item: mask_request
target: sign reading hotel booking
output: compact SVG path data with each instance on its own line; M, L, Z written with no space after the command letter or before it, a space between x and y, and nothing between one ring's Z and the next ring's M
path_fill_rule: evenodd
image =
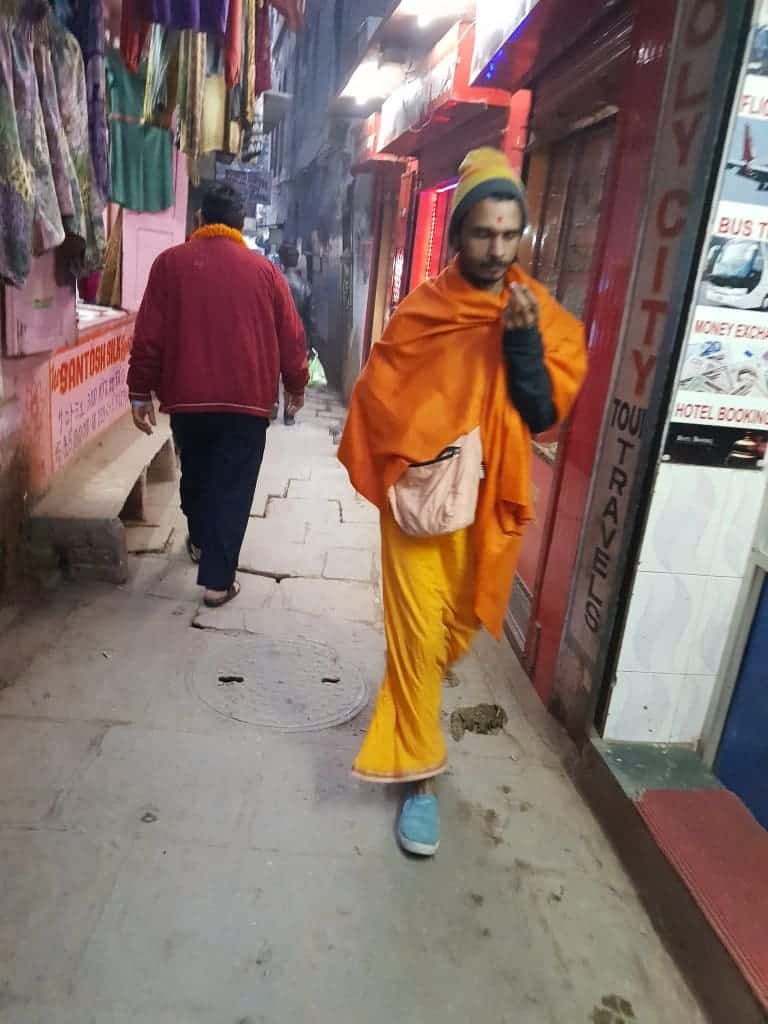
M743 84L737 99L730 143L723 161L718 199L714 204L708 240L702 255L696 298L682 359L677 393L673 401L663 460L670 462L755 470L764 467L768 435L768 23L765 11L758 19L745 60Z
M723 102L717 96L720 52L729 20L733 29L744 15L744 5L732 0L680 0L663 105L657 131L657 144L642 234L616 356L616 374L608 397L590 501L585 520L558 671L562 685L571 693L574 686L587 690L600 683L631 534L643 499L639 492L651 452L647 412L670 361L671 341L677 332L681 310L677 307L685 284L677 268L684 239L690 243L701 215L702 173L719 127L708 116Z
M128 391L126 386L127 364L133 336L133 324L123 321L88 336L82 343L55 354L50 363L51 420L53 466L54 473L62 468L88 440L111 425L129 409Z

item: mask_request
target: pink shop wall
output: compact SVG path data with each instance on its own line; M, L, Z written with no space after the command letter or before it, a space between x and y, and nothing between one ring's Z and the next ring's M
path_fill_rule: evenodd
M48 489L57 471L61 470L83 445L97 437L128 410L128 394L125 384L135 316L123 313L107 323L80 330L76 344L53 352L16 359L3 358L0 362L0 604L21 576L24 520L31 504Z
M135 317L130 313L114 319L108 324L81 330L75 345L42 355L2 360L3 399L0 409L6 408L6 415L0 417L0 448L5 454L5 462L14 451L23 462L28 498L35 499L47 490L53 477L83 445L105 430L129 409L125 380Z

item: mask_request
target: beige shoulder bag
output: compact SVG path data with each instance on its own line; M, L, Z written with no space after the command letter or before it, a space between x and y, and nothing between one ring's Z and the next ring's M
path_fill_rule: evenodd
M459 438L429 462L411 465L400 479L389 489L388 498L393 515L397 523L406 534L419 537L444 535L459 531L473 524L475 520L480 482L483 476L483 455L480 427Z

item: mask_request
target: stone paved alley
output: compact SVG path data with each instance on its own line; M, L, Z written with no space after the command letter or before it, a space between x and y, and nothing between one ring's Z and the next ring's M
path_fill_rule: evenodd
M356 782L348 772L369 711L331 727L374 699L383 661L374 514L354 496L334 458L333 429L344 413L329 399L314 394L296 429L273 428L243 558L243 595L226 610L202 613L179 522L170 552L133 559L131 583L121 587L90 583L64 584L33 603L0 613L0 1017L3 1024L457 1024L480 1019L496 1024L687 1023L705 1020L650 923L614 853L565 771L573 750L532 693L509 647L482 638L445 691L445 714L481 702L499 703L509 716L503 733L450 740L451 772L441 783L444 843L434 862L409 861L394 845L397 792Z

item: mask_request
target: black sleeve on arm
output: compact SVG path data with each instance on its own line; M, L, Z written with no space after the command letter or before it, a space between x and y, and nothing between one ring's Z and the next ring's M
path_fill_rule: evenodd
M503 334L503 351L506 364L508 393L511 401L532 434L543 433L557 422L557 416L552 397L552 384L544 359L543 343L538 327L505 330Z

